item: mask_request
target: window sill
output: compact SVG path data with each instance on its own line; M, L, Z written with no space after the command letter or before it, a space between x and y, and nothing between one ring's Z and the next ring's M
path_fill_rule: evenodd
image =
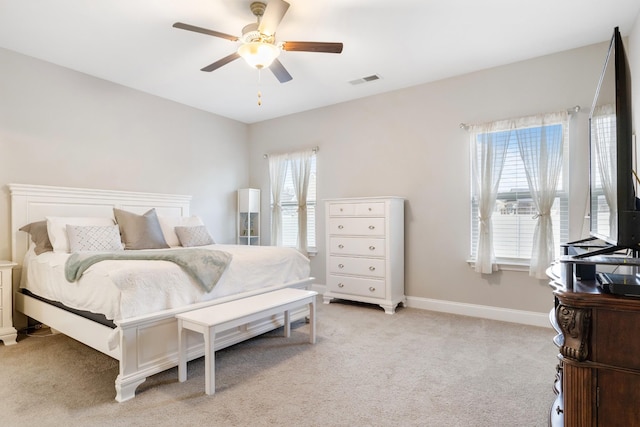
M498 259L496 262L498 271L512 271L529 272L529 268L530 266L528 260L504 259ZM475 259L468 259L467 262L471 268L475 268Z

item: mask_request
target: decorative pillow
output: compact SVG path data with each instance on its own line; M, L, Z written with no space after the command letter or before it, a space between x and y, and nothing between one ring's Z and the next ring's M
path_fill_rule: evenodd
M114 219L107 217L47 217L47 227L48 235L52 245L54 252L63 252L68 253L70 250L69 245L69 241L66 228L67 224L83 226L103 226L114 225Z
M89 251L119 251L124 249L120 237L119 229L117 225L103 226L79 226L67 224L66 226L69 242L70 252Z
M182 246L187 247L210 245L215 243L213 239L208 232L206 226L202 225L196 226L179 226L175 227L175 231Z
M47 232L47 223L45 219L41 221L33 222L22 227L18 230L29 233L31 237L32 242L35 244L35 248L34 248L36 255L46 252L53 251L53 248Z
M175 227L180 226L190 226L203 225L201 218L197 216L164 216L158 215L159 222L166 242L170 247L180 246L180 241L175 231Z
M155 209L151 209L142 215L114 208L114 215L119 228L123 243L126 250L152 249L169 248L165 240Z

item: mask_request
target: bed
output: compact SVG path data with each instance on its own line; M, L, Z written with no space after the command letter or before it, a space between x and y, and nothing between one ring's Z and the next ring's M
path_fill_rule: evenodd
M14 278L15 321L18 327L26 325L26 318L32 318L119 361L119 373L115 381L116 401L121 402L134 398L136 389L147 377L178 365L178 344L176 314L286 287L309 289L313 280L309 275L309 260L296 251L280 248L209 244L199 246L196 250L229 255L230 262L222 268L218 282L211 290L183 267L169 261L107 260L92 264L74 281L66 283L71 292L55 277L68 273L64 268L67 259L76 254L68 254L60 240L51 242L56 249L35 255L31 234L19 230L26 225L46 221L49 230L55 229L59 221L70 218L110 219L119 211L141 217L152 210L161 221L163 234L167 237L176 218L190 221L195 217L190 215L190 196L15 184L9 184L11 199L11 238L12 260L18 264ZM272 316L237 328L216 336L216 350L229 346L283 326L283 316ZM205 355L203 340L199 333L187 336L187 359L191 360ZM166 239L169 249L152 249L156 253L178 252L174 236ZM305 318L307 312L301 310L291 314L293 320ZM141 292L137 287L138 275L147 274L141 282L147 287ZM64 296L61 288L71 296ZM118 253L136 253L124 250Z

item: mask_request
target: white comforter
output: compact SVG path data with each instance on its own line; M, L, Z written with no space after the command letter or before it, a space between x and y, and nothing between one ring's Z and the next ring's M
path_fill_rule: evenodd
M207 292L176 264L168 261L102 261L89 268L78 282L67 282L64 272L65 263L70 254L49 252L37 256L30 250L25 259L26 273L23 277L21 286L42 297L63 303L69 307L104 314L109 320L121 320L252 290L298 281L310 277L309 259L296 250L288 248L257 246L223 245L217 244L203 247L225 251L233 255L231 263L212 291Z

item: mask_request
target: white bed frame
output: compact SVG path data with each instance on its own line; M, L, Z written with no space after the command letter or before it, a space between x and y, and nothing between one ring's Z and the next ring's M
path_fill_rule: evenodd
M19 292L21 265L29 243L29 235L18 228L32 222L42 220L47 216L113 216L113 207L141 214L155 207L159 215L174 216L188 216L191 196L87 189L18 184L8 184L11 195L11 230L12 260L19 264L14 275L15 317L18 326L26 325L26 315L119 361L119 374L115 380L116 400L122 402L135 397L135 390L147 377L178 365L178 339L176 314L285 287L308 289L313 281L312 277L296 282L273 286L175 309L166 310L117 322L118 329L113 329ZM284 325L281 315L265 318L215 336L216 350L238 343ZM201 334L187 335L188 351L188 361L204 355L204 346ZM291 314L292 320L304 318L307 312L303 310Z

